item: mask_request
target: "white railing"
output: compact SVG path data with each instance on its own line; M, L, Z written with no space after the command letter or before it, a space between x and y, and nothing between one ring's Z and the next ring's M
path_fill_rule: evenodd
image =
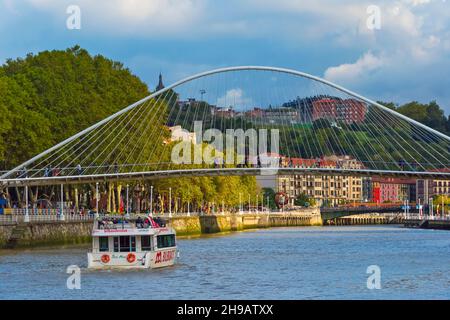
M28 211L29 216L33 215L37 216L46 215L59 215L61 210L58 208L46 208L42 209L38 208L29 208ZM26 215L26 209L24 208L6 208L5 210L4 208L5 214L6 215ZM74 209L70 208L63 208L64 214L81 214L80 210L78 212ZM88 214L88 210L84 210L83 214Z
M295 210L289 211L280 211L258 210L251 210L239 211L239 210L231 212L227 210L223 211L221 209L216 211L207 213L203 212L176 212L168 213L170 212L158 213L153 213L152 216L155 217L162 217L166 218L175 217L200 216L221 215L227 215L232 214L239 215L243 215L266 214L282 214L295 213ZM147 213L142 213L145 214Z
M90 215L68 214L63 216L57 215L20 215L17 214L13 215L9 214L7 215L0 215L0 225L6 225L22 223L27 222L46 222L69 221L93 221L95 215Z
M405 216L404 215L405 220L424 220L443 221L450 221L450 215L443 215L445 216L439 215L428 215L410 214Z
M59 209L28 209L28 216L26 213L26 209L19 209L15 208L10 211L11 213L0 215L0 225L21 223L26 222L78 221L90 221L94 220L96 216L94 211L87 212L83 214L77 213L72 209L64 209L62 216ZM230 214L239 215L272 214L287 215L298 213L294 210L290 211L284 210L285 211L253 210L245 210L241 211L237 210L232 212L217 210L217 211L208 213L202 212L173 212L155 213L151 215L154 217L160 217L166 219L174 217L192 217L216 215L228 215ZM120 215L116 215L118 218L122 217L131 218L137 214L131 212L128 216L124 213ZM107 217L115 217L114 214L108 214ZM147 215L148 213L143 212L139 215Z

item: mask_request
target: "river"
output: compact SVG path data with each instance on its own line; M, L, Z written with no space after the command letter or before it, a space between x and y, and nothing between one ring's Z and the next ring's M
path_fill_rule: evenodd
M398 226L355 226L350 227L308 227L263 229L218 235L178 239L180 257L176 266L163 269L131 271L91 271L86 269L86 253L89 249L88 245L57 248L0 251L0 299L227 299L450 299L450 231L407 229ZM81 289L67 290L66 282L68 275L65 269L70 265L78 265L81 269ZM381 273L381 289L368 290L366 268L371 265L379 266Z

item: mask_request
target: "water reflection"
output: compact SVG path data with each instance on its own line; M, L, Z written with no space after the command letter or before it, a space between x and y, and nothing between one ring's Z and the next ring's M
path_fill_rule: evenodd
M414 230L392 226L362 227L314 227L265 229L214 236L180 239L178 243L181 254L178 264L170 268L152 270L92 271L86 269L88 246L10 251L0 251L0 299L31 299L190 299L316 299L320 298L339 299L448 299L450 282L450 233L446 231ZM366 270L368 265L380 265L382 276L382 290L368 290L366 286L367 277ZM70 265L78 265L81 269L81 290L67 290L65 269Z

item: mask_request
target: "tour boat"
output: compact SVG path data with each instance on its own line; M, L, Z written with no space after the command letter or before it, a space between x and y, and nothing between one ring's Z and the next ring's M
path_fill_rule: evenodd
M166 227L163 222L147 217L138 216L131 218L121 217L106 217L95 219L92 234L93 247L92 252L88 253L88 268L93 269L99 269L122 268L130 269L137 268L156 268L174 265L177 257L176 234L174 228Z

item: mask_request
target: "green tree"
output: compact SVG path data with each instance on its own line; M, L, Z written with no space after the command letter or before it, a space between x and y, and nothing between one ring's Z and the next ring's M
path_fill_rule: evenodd
M0 108L3 119L0 131L0 165L3 170L10 168L30 158L36 154L89 126L149 94L147 86L119 62L113 61L100 55L92 56L85 50L78 46L65 50L44 51L36 55L29 54L23 59L19 58L15 60L9 59L0 69ZM7 157L4 150L8 150Z
M267 206L272 210L278 209L277 208L275 201L275 191L271 188L263 188L264 196L264 202L265 206ZM267 203L268 200L268 205Z
M312 207L316 205L314 198L310 198L309 196L304 193L302 193L298 195L294 201L294 204L298 206L308 206Z

